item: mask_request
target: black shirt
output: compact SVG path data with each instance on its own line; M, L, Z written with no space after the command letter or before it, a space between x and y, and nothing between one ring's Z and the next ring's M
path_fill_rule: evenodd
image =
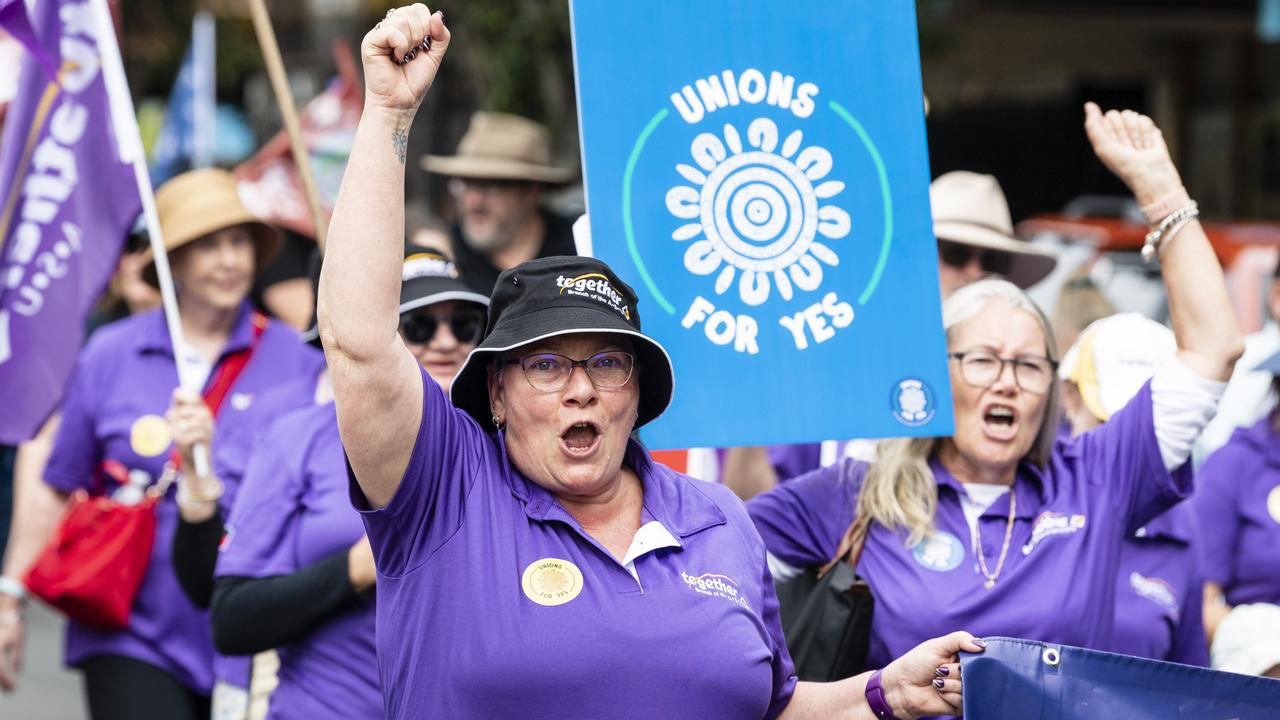
M486 296L490 296L501 270L492 264L486 255L472 249L463 238L459 224L455 223L451 229L451 234L455 263L461 275L461 279L473 290ZM577 254L572 232L572 222L568 219L542 208L539 212L542 216L545 232L542 245L535 258Z

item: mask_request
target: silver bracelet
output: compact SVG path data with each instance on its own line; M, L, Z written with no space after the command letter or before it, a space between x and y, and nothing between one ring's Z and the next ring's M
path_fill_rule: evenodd
M15 578L8 576L0 575L0 594L8 595L20 602L25 602L28 593L27 589L23 583Z
M1153 263L1159 255L1161 247L1179 231L1191 220L1199 216L1198 204L1194 201L1165 217L1158 226L1147 234L1140 253L1145 263Z

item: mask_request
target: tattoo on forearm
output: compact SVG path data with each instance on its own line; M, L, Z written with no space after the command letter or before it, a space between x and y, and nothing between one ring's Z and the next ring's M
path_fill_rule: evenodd
M397 127L393 133L392 141L394 150L399 161L402 165L406 163L407 145L407 127L402 125Z

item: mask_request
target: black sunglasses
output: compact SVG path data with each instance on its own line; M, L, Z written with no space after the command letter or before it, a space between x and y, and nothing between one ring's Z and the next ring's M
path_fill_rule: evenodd
M999 251L982 249L970 245L943 240L938 240L939 259L947 265L956 268L962 268L966 266L976 257L980 266L985 272L999 275L1007 275L1012 265L1013 257L1008 253Z
M453 336L461 343L478 344L483 334L487 314L480 307L455 307L446 319ZM422 345L428 344L435 336L442 318L435 314L420 311L411 312L401 316L400 327L400 334L405 341L413 344Z

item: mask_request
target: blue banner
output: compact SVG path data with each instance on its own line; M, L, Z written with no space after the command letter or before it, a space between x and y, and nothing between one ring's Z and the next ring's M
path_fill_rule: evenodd
M183 172L212 164L214 155L216 104L214 78L215 67L214 20L209 12L197 12L193 20L192 40L171 90L162 125L152 151L150 170L153 186L158 187L167 180Z
M665 416L641 433L649 446L659 448L810 442L824 439L951 434L952 416L928 194L929 175L914 3L897 0L798 1L783 6L762 0L616 3L609 0L571 0L573 34L587 195L595 253L637 289L645 328L672 352L677 378L676 400Z
M965 720L1114 720L1167 720L1171 718L1214 718L1248 720L1280 717L1280 681L1085 649L1006 638L988 638L985 652L962 657Z

